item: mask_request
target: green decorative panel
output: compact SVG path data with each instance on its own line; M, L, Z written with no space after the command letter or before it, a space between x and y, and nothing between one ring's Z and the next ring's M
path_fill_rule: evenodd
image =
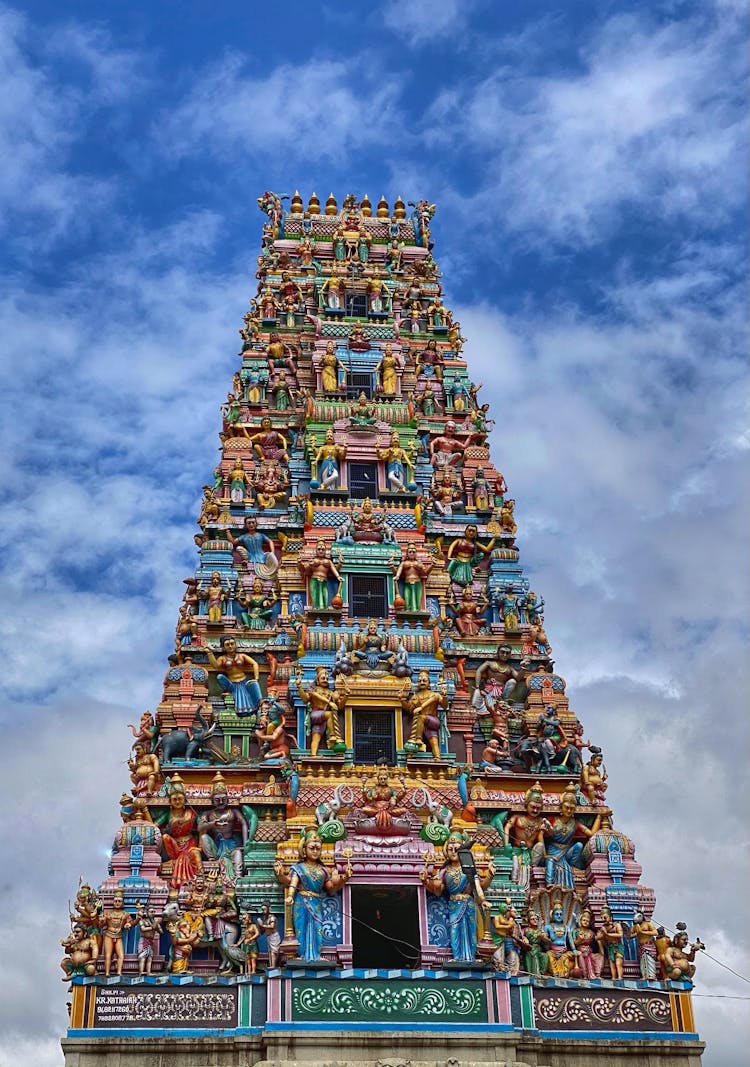
M349 982L318 980L310 983L295 981L292 986L292 1020L301 1021L424 1022L430 1020L439 1023L482 1023L488 1021L485 983L452 982L428 983L401 981L353 981Z

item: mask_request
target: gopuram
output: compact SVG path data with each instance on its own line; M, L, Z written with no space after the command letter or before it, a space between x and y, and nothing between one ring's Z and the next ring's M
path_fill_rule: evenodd
M195 574L187 578L160 703L122 731L131 784L121 798L108 874L96 888L82 881L75 895L61 969L71 988L70 1027L63 1043L68 1067L274 1063L497 1064L567 1067L699 1065L702 1046L695 1031L690 994L698 949L681 922L673 934L654 924L655 893L643 885L634 846L608 807L604 755L580 724L551 656L541 592L534 591L520 564L515 502L487 447L493 421L469 372L460 324L445 305L430 235L434 204L361 200L283 199L270 192L258 199L265 218L255 294L240 331L243 349L222 411L221 458L202 494Z

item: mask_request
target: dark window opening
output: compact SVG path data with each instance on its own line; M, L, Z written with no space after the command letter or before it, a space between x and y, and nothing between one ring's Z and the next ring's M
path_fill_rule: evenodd
M348 399L358 399L360 395L363 391L369 400L373 395L373 382L372 375L368 372L350 372L347 373L347 381L346 386Z
M413 969L418 966L420 945L417 888L410 886L351 885L351 900L353 955L353 966L358 968Z
M369 462L348 462L348 487L350 496L359 499L371 498L376 499L379 493L378 478L378 464Z
M393 710L371 709L354 709L353 714L354 740L354 763L373 764L384 761L390 765L395 764L395 715Z
M371 619L385 619L388 614L387 591L387 578L383 575L351 575L349 579L349 613L351 617Z
M363 318L367 316L368 306L367 295L364 293L349 293L346 297L346 315L349 317L358 317Z

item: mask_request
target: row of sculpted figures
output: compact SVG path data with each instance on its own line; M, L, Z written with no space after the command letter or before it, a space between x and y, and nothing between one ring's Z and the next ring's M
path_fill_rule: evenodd
M254 852L259 807L230 796L221 773L214 776L209 806L196 811L178 774L170 780L164 796L137 803L123 797L123 824L114 840L113 875L131 865L130 878L109 877L99 894L85 883L80 886L70 913L71 933L64 941L63 977L122 974L127 957L129 973L150 974L155 967L173 972L254 973L261 948L268 967L337 960L341 912L351 907L350 897L340 895L349 882L379 885L378 864L400 872L403 884L416 885L420 894L422 951L445 966L484 967L510 974L586 980L636 977L653 981L692 980L700 939L690 944L683 923L671 937L651 920L648 894L633 892L626 903L592 891L597 879L575 876L585 867L594 869L599 853L628 840L611 828L610 816L578 816L576 790L570 787L561 797L557 815L543 813L551 802L537 782L523 797L523 811L476 812L463 787L460 811L441 801L441 793L383 764L362 775L361 785L351 778L323 790L328 799L309 807L321 787L303 785L299 807L287 799L287 814L296 813L273 852ZM247 871L254 858L265 866L262 878L271 898L260 902ZM293 791L268 781L264 792L275 801ZM148 878L133 879L133 862L152 870ZM482 844L488 828L502 834L494 846ZM388 874L389 884L399 883L398 875ZM284 904L272 885L281 885Z

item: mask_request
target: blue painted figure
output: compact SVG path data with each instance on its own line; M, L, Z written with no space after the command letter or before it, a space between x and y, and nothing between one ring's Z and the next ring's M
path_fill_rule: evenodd
M327 868L321 861L322 844L317 834L312 831L300 840L300 862L293 865L288 876L278 871L277 876L285 883L288 877L286 902L290 908L295 935L299 945L299 957L307 962L321 959L323 936L323 908L324 892L332 894L340 890L352 874L350 866L344 872Z
M482 910L489 915L489 906L482 891L491 883L495 870L491 862L485 875L475 874L473 881L463 872L457 852L464 839L458 834L451 834L445 846L445 864L435 873L429 865L421 873L421 879L428 891L438 896L444 893L448 896L448 921L450 942L454 961L469 963L475 961L478 938L478 924L477 901Z
M531 856L534 866L545 866L545 881L548 886L559 886L566 889L574 889L574 877L573 868L583 869L582 854L585 840L598 831L602 816L597 816L591 829L581 823L577 822L575 816L577 806L575 788L570 788L561 797L560 813L549 827L543 829L544 841L535 845Z

